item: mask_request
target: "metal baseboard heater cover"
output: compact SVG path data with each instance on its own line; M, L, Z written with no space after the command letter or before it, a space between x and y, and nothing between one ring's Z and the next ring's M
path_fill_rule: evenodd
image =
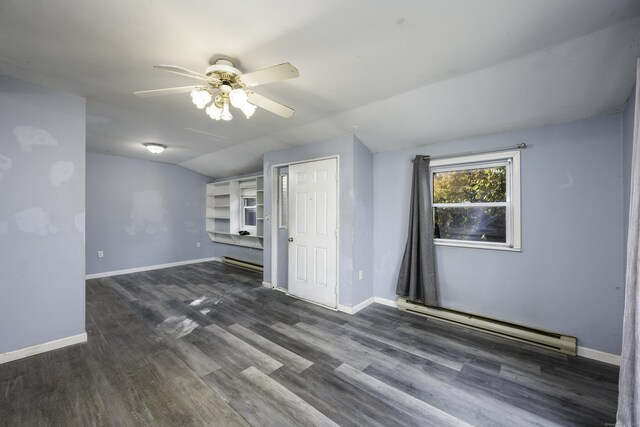
M224 256L226 257L222 257L222 262L226 264L250 270L252 271L263 272L263 266L261 265L228 257Z
M570 336L493 319L462 312L447 309L430 307L420 305L404 299L398 299L397 307L401 310L434 319L454 324L463 325L476 330L517 341L575 356L577 349L577 338Z

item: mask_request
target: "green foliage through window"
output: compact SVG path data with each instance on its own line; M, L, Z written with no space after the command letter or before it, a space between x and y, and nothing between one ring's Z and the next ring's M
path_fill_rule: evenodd
M497 167L459 170L444 172L437 172L433 174L433 189L434 193L433 204L444 203L487 202L506 202L506 166L499 166Z
M507 165L492 166L467 169L437 171L433 173L433 193L435 237L440 239L475 241L496 242L504 243L507 239L506 208L504 204L507 200ZM494 204L494 206L472 206L477 203ZM469 206L446 206L450 204L464 204Z

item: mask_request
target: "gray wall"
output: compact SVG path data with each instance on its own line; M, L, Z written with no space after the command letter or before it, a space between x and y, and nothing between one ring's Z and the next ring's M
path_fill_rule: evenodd
M277 275L274 285L286 289L288 286L288 248L289 246L287 242L288 236L288 227L286 228L278 228L277 235L278 258ZM272 210L272 215L273 221L278 221L278 215L277 206L274 206ZM277 173L288 173L288 166L277 168Z
M273 165L285 164L335 155L339 155L339 239L338 243L339 253L339 273L338 277L339 287L338 303L347 306L352 306L353 252L353 158L353 150L354 138L351 134L325 141L271 152L264 155L265 204L265 214L270 214L270 220L265 222L264 257L264 281L271 284L271 230L274 211L271 204L272 190L271 169Z
M65 95L0 77L0 353L11 351L85 332L84 255L85 168L85 99L77 97Z
M354 221L353 280L353 288L352 302L354 306L373 296L373 247L374 243L373 230L374 213L373 204L374 197L373 180L373 153L358 139L354 137L354 156L353 173L354 177L353 200ZM359 271L363 272L363 280L359 279Z
M621 114L616 114L556 126L468 139L404 150L376 154L374 160L374 267L375 296L395 300L395 285L406 236L411 176L409 159L416 154L444 155L489 148L498 148L524 142L531 147L522 153L522 253L451 247L437 247L436 254L442 306L578 336L579 346L620 354L623 301L623 206Z
M211 179L175 165L87 152L87 225L86 248L87 252L86 267L87 274L106 272L210 257L214 257L214 246L205 231L206 185ZM104 250L104 258L96 258L97 250ZM197 242L201 242L201 248L196 247Z
M623 161L623 187L624 203L623 207L624 241L624 249L626 255L626 248L628 224L630 195L631 170L634 128L636 95L636 89L634 88L629 96L622 118L623 129L622 130L622 140L623 147L622 151Z

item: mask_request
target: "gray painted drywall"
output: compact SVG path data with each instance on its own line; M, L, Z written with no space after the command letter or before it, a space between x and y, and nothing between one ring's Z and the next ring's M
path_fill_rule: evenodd
M622 148L620 113L550 127L472 138L399 151L377 153L374 157L374 283L376 296L395 300L395 286L406 237L411 176L410 158L417 154L441 155L508 146L523 142L531 147L522 152L522 252L514 252L437 246L436 256L442 306L577 336L579 346L620 354L623 301Z
M229 257L258 264L263 266L263 250L256 248L251 248L235 245L225 244L216 242L212 242L214 256L221 259L223 257ZM226 181L233 179L259 176L263 173L260 171L251 173L227 177L214 180L214 182ZM208 237L207 240L211 241Z
M85 332L84 229L85 195L85 99L53 92L34 86L0 77L0 353L16 350Z
M622 150L623 168L623 197L624 203L623 208L624 240L624 250L626 255L626 248L629 212L630 192L631 170L635 113L636 91L634 86L628 99L622 118L622 142L623 146ZM626 256L625 263L626 265Z
M288 236L288 227L286 228L278 228L277 235L278 258L277 263L277 277L274 284L280 288L287 289L288 285L288 248L289 246L287 242ZM273 221L279 222L277 205L272 208L273 214ZM288 173L288 165L277 169L278 176L281 173Z
M373 296L373 220L374 216L373 203L374 198L373 185L373 154L358 138L354 136L353 193L352 202L353 200L354 222L353 229L354 233L352 302L354 306ZM359 280L359 271L363 272L363 279Z
M268 213L270 220L265 220L264 259L264 281L271 284L271 231L273 215L272 203L272 183L271 170L273 165L280 165L331 156L339 156L339 193L338 198L339 208L339 234L338 249L339 253L338 296L338 303L350 307L352 303L353 253L353 150L354 137L350 135L345 135L340 137L325 141L266 153L264 157L265 203L265 217Z
M175 165L87 152L87 201L86 272L90 274L121 270L203 258L213 257L215 248L205 231L206 185L211 179ZM96 257L99 250L104 252L104 258ZM201 248L196 247L197 242L201 242Z

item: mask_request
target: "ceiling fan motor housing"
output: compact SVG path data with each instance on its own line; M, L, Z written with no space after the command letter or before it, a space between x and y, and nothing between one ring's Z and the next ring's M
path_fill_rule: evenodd
M216 74L223 80L225 75L230 77L231 79L235 80L235 77L241 75L242 73L241 71L234 67L232 62L224 59L218 59L215 63L207 68L205 74L209 76Z

